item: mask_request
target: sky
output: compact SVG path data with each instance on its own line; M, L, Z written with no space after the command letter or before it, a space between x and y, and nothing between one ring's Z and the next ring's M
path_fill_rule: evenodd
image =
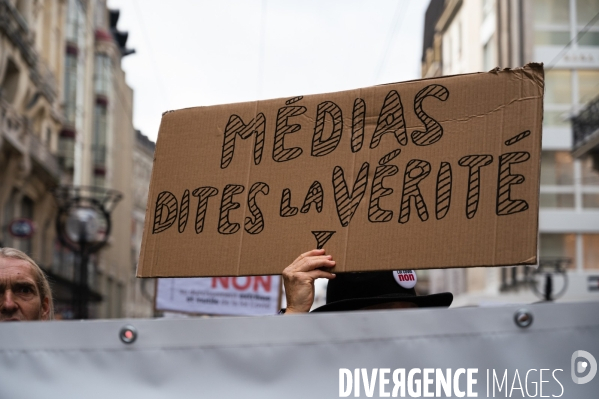
M122 64L128 84L134 89L134 126L151 139L156 140L162 113L167 110L338 91L419 78L424 16L428 1L422 0L206 0L108 0L108 8L121 10L117 29L130 32L127 47L134 48L136 53L123 58Z

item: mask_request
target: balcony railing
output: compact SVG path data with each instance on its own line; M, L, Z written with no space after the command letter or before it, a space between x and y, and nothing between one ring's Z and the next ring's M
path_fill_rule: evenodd
M16 110L6 102L0 99L0 132L2 135L2 139L6 139L16 149L21 153L26 153L29 145L26 130L24 118L16 112Z
M1 140L5 140L22 155L31 157L32 160L38 164L58 182L61 172L57 159L49 150L46 146L42 144L29 128L29 124L26 118L18 114L15 109L6 102L0 99L0 136Z
M0 29L21 52L25 60L30 66L34 66L37 58L32 45L28 27L26 22L12 3L8 0L0 0Z
M578 157L599 152L599 96L590 101L587 105L576 117L572 118L573 134L573 156Z
M57 92L56 80L54 75L47 66L40 62L39 58L34 48L31 33L25 20L14 6L9 0L0 0L0 32L6 36L20 52L22 57L28 65L30 77L37 87L40 92L51 102L56 98Z
M40 142L38 138L31 134L30 145L30 154L33 159L39 164L45 168L56 180L59 180L61 172L57 158L51 153L47 147Z

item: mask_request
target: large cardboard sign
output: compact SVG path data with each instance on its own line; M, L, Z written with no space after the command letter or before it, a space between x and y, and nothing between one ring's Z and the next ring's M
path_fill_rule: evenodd
M301 253L323 245L337 262L336 272L393 269L410 269L535 264L536 258L543 88L543 70L540 64L529 64L523 68L404 82L342 92L178 110L163 114L155 156L138 277L233 276L278 274Z
M183 278L158 279L155 306L157 310L196 314L225 315L276 315L280 307L280 276L242 276L240 277Z

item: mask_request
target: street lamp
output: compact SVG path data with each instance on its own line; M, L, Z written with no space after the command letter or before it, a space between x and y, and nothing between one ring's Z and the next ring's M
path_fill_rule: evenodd
M58 212L56 220L56 227L58 236L61 243L79 256L79 266L74 275L74 282L78 282L78 287L73 298L73 310L76 318L87 319L88 315L89 290L88 283L88 266L89 256L102 248L108 240L111 229L111 221L110 214L118 202L122 199L123 195L118 191L99 187L81 186L59 186L54 192L58 207Z
M552 301L562 296L565 292L568 286L568 276L566 270L572 261L572 258L556 257L554 258L541 258L539 261L539 266L533 273L530 282L533 292L539 297L546 301ZM562 281L560 289L556 293L554 277L559 277Z

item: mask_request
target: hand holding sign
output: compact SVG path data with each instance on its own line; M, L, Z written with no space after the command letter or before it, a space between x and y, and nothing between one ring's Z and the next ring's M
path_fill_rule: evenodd
M286 291L287 305L286 314L299 313L307 313L312 305L314 300L314 281L318 278L325 278L330 279L335 278L335 274L319 269L322 267L335 267L335 262L330 255L325 255L325 249L317 249L302 254L290 265L283 271L284 286Z

